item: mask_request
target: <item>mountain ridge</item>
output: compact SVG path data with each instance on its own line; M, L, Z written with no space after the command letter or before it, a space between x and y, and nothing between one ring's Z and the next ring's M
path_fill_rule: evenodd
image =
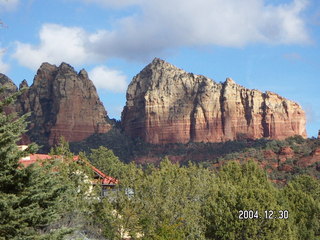
M295 135L306 137L305 122L305 113L298 104L269 91L263 92L246 88L235 83L230 77L224 83L218 83L207 77L187 72L156 57L152 62L145 67L141 72L134 77L128 88L126 105L122 114L122 122L126 133L133 137L139 137L147 142L155 144L198 142L218 142L238 139L238 135L245 135L249 138L255 139L264 137L274 139L283 139Z
M62 136L68 141L72 142L84 140L86 138L95 133L105 133L111 129L111 124L108 123L107 113L100 100L93 83L88 77L87 72L83 69L77 73L72 66L64 62L57 66L46 62L41 64L33 80L33 84L29 87L26 81L23 81L18 88L27 88L18 98L16 105L16 111L21 115L30 112L31 114L29 121L27 136L31 139L24 142L26 145L30 141L34 141L41 145L48 147L57 143Z
M218 83L208 77L187 72L159 58L155 59L139 72L132 80L128 87L127 94L127 101L121 116L121 125L125 134L133 138L140 138L146 142L155 144L199 142L222 142L241 138L254 139L262 138L281 139L296 135L306 137L305 122L305 114L300 105L277 94L269 91L264 92L243 87L230 78ZM108 119L107 112L99 98L94 85L83 68L77 73L72 66L63 62L58 66L43 62L38 70L30 87L25 80L20 84L19 89L24 88L28 89L17 99L16 111L20 114L32 112L28 129L28 135L31 141L35 141L42 145L54 145L62 135L68 141L73 142L82 141L93 134L106 133L113 127ZM12 93L18 89L9 78L2 74L0 79L2 85L8 85Z

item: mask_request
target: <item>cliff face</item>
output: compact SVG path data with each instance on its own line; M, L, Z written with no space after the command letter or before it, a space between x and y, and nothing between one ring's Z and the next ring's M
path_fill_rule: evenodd
M10 93L13 93L17 91L17 87L16 86L10 78L9 78L5 75L1 73L0 74L0 86L6 89L4 89L4 94L1 94L1 96L5 96Z
M107 121L107 114L98 96L95 88L92 82L89 78L85 70L81 70L78 74L69 64L63 63L58 67L47 63L43 63L35 76L33 84L29 87L25 80L20 84L19 89L25 88L26 90L20 95L15 103L5 108L6 113L16 113L20 115L27 113L31 113L27 134L23 135L20 144L27 144L33 141L46 146L55 144L62 135L68 141L73 142L82 140L95 133L104 133L110 130L111 126ZM0 86L5 87L4 91L0 95L0 100L14 93L18 90L15 84L4 74L0 74Z
M8 96L16 92L17 92L17 88L13 81L5 75L1 73L0 74L0 86L2 89L0 93L0 101L3 100ZM7 113L12 113L16 112L15 105L11 104L3 109Z
M203 76L185 72L166 62L155 58L152 63L147 66L133 79L128 88L126 105L122 114L122 123L126 133L131 136L141 138L150 143L155 144L197 142L217 142L237 139L243 137L255 139L263 137L275 139L281 139L298 134L306 138L305 121L305 113L297 103L288 100L274 93L268 92L263 93L257 90L250 90L239 85L229 78L223 83L217 83L210 79Z
M47 63L43 63L35 76L33 83L29 88L25 80L20 84L19 88L28 88L18 99L17 104L17 111L21 114L31 112L30 122L28 134L31 140L43 145L51 145L57 142L62 135L69 142L80 141L95 133L104 133L111 129L111 125L107 121L107 113L99 99L95 88L92 82L89 78L85 70L81 70L78 74L69 64L63 63L58 67Z
M4 89L3 90L0 94L0 101L5 99L6 97L10 96L18 91L18 89L17 87L12 80L5 75L0 73L0 87ZM18 101L9 105L5 107L4 108L4 112L7 114L13 114L18 116L21 112L21 108L18 99ZM23 133L19 142L18 143L18 144L23 145L30 143L30 139L28 138L27 134Z

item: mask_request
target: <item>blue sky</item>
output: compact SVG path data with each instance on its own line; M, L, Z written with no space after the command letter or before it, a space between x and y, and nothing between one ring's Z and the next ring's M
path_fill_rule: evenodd
M122 109L125 104L125 92L128 84L134 76L155 57L159 57L187 71L207 76L218 82L224 81L227 77L231 77L239 84L249 88L273 91L302 105L307 114L307 131L309 136L316 136L320 125L320 100L319 96L320 56L320 1L315 0L160 0L5 0L0 0L0 17L2 24L0 30L0 71L8 76L18 85L24 78L31 84L36 71L43 61L58 65L63 61L69 63L78 71L84 67L94 82L110 117L119 119Z

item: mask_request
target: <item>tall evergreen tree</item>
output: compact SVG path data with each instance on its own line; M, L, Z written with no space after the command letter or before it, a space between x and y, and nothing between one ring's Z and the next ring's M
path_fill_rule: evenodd
M206 239L262 239L297 239L296 237L292 219L267 219L265 216L265 210L273 210L276 216L279 210L288 210L286 200L281 197L279 190L273 186L271 182L267 179L266 173L253 161L242 164L235 162L231 162L223 166L218 174L218 178L215 184L209 189L210 195L207 199L203 213L207 219L208 223L206 231ZM253 213L251 218L242 218L241 211L250 211Z
M288 199L290 210L291 216L290 216L293 220L298 233L299 239L306 240L313 240L320 239L320 184L319 180L313 178L313 177L305 175L301 175L296 177L285 187L283 191L283 195Z
M97 149L91 149L91 153L89 157L90 160L92 164L100 170L109 175L116 178L123 178L126 174L128 170L127 165L120 161L118 157L114 155L113 151L109 149L102 146L101 146Z
M18 94L14 94L0 102L0 239L56 239L63 235L62 231L55 231L52 229L46 233L48 225L59 218L59 213L60 203L63 199L68 188L67 184L64 184L65 180L61 178L57 172L53 170L52 165L46 163L43 167L32 166L25 168L19 164L19 159L35 151L37 146L32 144L25 150L19 150L17 143L25 129L27 124L26 119L28 115L20 117L14 114L6 114L3 109L15 100ZM0 88L0 94L4 90Z
M18 193L21 189L21 185L16 183L23 182L25 175L24 169L18 169L19 163L19 159L27 155L35 150L35 145L30 145L26 150L22 151L18 149L17 142L26 128L26 119L29 115L25 115L19 118L14 114L7 114L4 112L4 108L13 102L17 96L16 93L0 102L0 162L1 160L0 169L0 192L7 193ZM2 87L0 90L0 95L4 90Z

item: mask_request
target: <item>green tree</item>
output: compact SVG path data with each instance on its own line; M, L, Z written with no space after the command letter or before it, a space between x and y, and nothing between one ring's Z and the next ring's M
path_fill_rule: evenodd
M320 239L320 184L319 180L315 179L311 176L301 175L292 180L284 189L283 192L289 203L290 216L293 220L298 232L299 239L311 240Z
M131 236L135 236L138 232L143 235L143 239L204 239L205 225L204 219L201 213L202 206L206 197L206 190L212 177L212 173L208 170L191 165L184 167L171 163L168 159L164 159L160 164L159 168L151 167L142 173L136 170L136 179L125 180L133 190L132 196L125 198L119 199L117 211L121 216L123 226L130 232ZM123 186L127 185L122 183Z
M89 155L89 159L93 165L106 174L116 178L122 178L126 173L127 169L127 165L120 161L118 157L114 155L113 151L108 149L108 148L101 146L97 149L91 149L91 154Z
M61 136L57 145L50 149L50 155L54 156L58 156L63 157L68 159L72 159L73 157L73 155L70 150L69 144L65 139L63 136Z
M295 233L293 228L292 220L284 219L265 219L265 210L272 210L276 212L280 210L287 210L287 204L281 197L279 190L274 187L269 181L265 172L253 161L249 161L248 163L242 164L235 162L231 162L225 165L219 173L217 181L208 190L210 194L203 209L203 213L207 219L206 238L209 239L267 239L295 239ZM247 211L252 210L258 213L258 218L248 219L240 219L240 211Z
M32 166L25 168L19 165L19 159L35 151L36 147L33 143L24 151L20 150L16 144L25 130L27 122L26 121L27 115L20 117L13 114L6 114L3 109L9 104L13 102L18 94L16 94L4 99L0 104L0 239L53 239L58 238L66 233L65 229L46 229L49 225L59 219L61 207L60 206L65 193L68 188L63 182L60 177L55 177L58 173L49 165L42 167Z
M116 196L121 199L119 194L121 187L117 186L117 191L110 191L108 198L100 198L101 186L97 183L93 188L89 179L94 175L88 163L88 160L85 154L80 153L77 161L73 161L73 155L70 151L68 142L61 138L59 143L51 150L51 155L55 157L66 164L59 172L63 175L66 180L67 178L76 191L69 191L69 196L67 200L68 204L64 206L65 212L60 221L60 226L68 225L77 231L69 237L74 238L78 238L77 232L81 232L88 236L97 237L105 236L108 239L121 239L121 226L124 226L123 218L120 218L116 211L118 204L114 201ZM121 162L113 153L112 151L104 147L100 147L97 149L92 149L89 159L94 166L111 176L122 176L130 172L129 167ZM137 174L130 174L131 177ZM134 166L131 170L135 170ZM127 195L123 198L127 199ZM121 202L120 199L117 203Z
M110 212L106 211L108 206L107 202L103 201L99 198L101 193L101 186L98 184L93 186L92 182L94 173L88 163L86 156L82 153L75 159L69 148L69 144L62 136L59 142L56 146L52 148L50 152L53 157L53 160L56 164L54 168L63 182L66 189L63 195L63 201L61 201L60 208L63 212L60 216L59 222L53 224L53 227L67 227L75 231L70 237L78 239L79 235L79 231L83 235L98 237L101 237L103 226L108 225ZM105 205L101 203L106 203Z

